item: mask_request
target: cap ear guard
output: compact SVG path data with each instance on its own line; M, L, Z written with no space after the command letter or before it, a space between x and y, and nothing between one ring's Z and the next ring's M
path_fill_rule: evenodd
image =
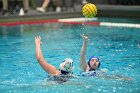
M73 64L73 60L68 58L66 58L60 65L60 70L62 70L68 72L72 72L74 68Z

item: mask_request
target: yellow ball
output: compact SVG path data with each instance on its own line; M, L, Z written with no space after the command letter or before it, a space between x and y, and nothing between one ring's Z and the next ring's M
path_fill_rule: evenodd
M91 3L87 3L89 4L85 4L82 9L82 12L85 17L90 18L95 17L97 13L97 9L95 5Z

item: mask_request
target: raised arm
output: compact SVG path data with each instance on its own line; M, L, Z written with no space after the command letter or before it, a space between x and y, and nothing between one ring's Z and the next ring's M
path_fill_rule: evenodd
M50 64L45 60L41 50L41 37L40 36L36 36L35 38L36 50L36 57L38 61L41 66L47 73L51 75L56 76L60 74L60 71L56 69L53 65Z
M81 50L80 57L80 68L81 66L82 70L87 71L89 70L89 67L86 61L86 52L87 48L88 38L87 36L83 34L82 36L84 40Z

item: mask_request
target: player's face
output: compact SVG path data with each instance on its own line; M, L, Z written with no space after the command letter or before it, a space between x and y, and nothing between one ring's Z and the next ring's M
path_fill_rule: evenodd
M99 62L97 58L92 58L90 61L90 65L93 69L97 69L99 65Z

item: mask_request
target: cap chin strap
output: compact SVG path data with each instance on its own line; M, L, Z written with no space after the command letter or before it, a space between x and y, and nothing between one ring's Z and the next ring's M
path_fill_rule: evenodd
M89 65L90 69L89 71L93 71L94 70L95 72L95 69L90 66Z
M92 68L90 64L90 61L88 61L88 65L90 69L89 71L96 70Z

